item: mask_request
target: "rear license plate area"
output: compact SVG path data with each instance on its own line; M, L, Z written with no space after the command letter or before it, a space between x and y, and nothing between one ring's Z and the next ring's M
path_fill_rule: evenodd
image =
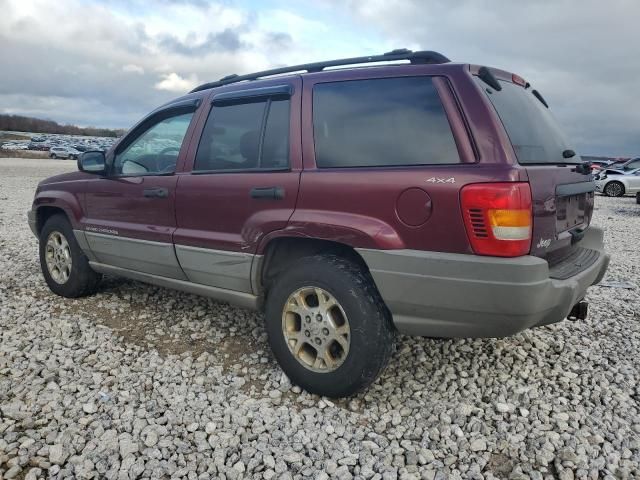
M567 196L557 197L556 202L556 210L557 214L556 221L556 232L563 232L584 224L585 225L587 201L587 194L580 194Z

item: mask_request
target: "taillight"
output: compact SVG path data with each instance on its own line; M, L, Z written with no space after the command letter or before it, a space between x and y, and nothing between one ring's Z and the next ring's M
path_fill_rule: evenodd
M531 245L532 225L532 203L530 187L528 183L520 182L496 183L473 184L463 187L461 194L461 203L463 211L465 226L473 249L476 254L483 255L510 257L520 256L529 253Z

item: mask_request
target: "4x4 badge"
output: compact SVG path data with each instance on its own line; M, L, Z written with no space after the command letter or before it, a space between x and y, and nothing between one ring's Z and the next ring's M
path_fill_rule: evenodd
M456 183L454 177L445 178L439 177L432 177L428 179L427 178L426 182L435 183L452 183L452 184Z

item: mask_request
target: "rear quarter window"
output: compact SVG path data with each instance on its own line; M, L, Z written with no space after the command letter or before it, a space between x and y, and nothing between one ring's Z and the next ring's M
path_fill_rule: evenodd
M458 151L448 120L437 91L430 77L404 77L398 78L344 81L316 84L313 90L313 113L316 163L319 168L351 167L399 166L460 163Z

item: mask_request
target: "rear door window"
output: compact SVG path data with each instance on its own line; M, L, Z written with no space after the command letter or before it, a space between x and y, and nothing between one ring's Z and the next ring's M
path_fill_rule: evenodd
M571 148L568 143L559 125L549 110L533 93L532 89L527 89L511 82L499 80L502 89L498 91L489 87L480 79L475 77L476 81L487 95L494 107L508 135L516 154L517 159L520 164L561 163L577 163L582 160L577 155L566 160L563 156L563 152Z
M206 122L195 159L194 171L222 171L284 169L288 168L289 141L289 99L267 99L263 100L225 105L214 105Z
M351 167L399 166L460 163L457 147L448 120L437 91L430 77L403 77L397 78L358 80L315 84L313 91L313 113L316 163L319 168Z

